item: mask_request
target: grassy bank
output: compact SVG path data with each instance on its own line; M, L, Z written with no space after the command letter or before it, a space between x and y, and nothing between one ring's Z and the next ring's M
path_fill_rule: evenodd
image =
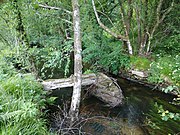
M170 85L174 85L179 87L180 85L180 68L179 70L180 64L180 56L178 55L171 55L161 56L157 55L155 56L154 56L150 59L143 57L131 57L130 60L130 68L137 70L144 71L148 73L148 76L147 81L151 83L155 83L157 84L162 83Z
M0 60L0 114L0 135L46 135L50 134L46 126L46 122L44 118L43 120L44 115L41 111L45 104L44 103L44 99L42 98L45 94L42 89L42 86L38 83L36 82L34 77L30 74L23 74L17 73L13 66L11 64L13 63L8 63L5 61L5 57L1 55Z

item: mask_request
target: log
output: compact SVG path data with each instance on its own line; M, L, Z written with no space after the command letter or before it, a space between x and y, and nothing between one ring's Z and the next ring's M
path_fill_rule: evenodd
M42 84L45 90L52 90L60 88L71 87L74 85L73 78L73 76L72 76L68 78L56 79L51 79L43 81ZM83 76L82 74L82 85L90 85L96 82L97 81L97 77L96 74L87 74L89 75L84 74Z
M123 104L123 101L124 97L122 93L122 91L120 87L116 82L115 79L109 77L102 73L97 73L99 74L92 74L82 75L82 85L93 85L93 87L89 87L92 89L89 89L90 94L94 95L102 101L106 103L110 106L113 107ZM51 90L68 87L72 87L74 85L73 80L73 76L72 76L68 78L58 79L52 79L41 82L45 90Z

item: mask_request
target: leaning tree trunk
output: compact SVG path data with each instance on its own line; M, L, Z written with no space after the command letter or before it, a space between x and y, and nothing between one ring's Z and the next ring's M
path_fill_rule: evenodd
M74 83L72 99L71 104L70 111L69 113L71 117L71 121L73 121L78 117L79 109L81 95L81 91L82 73L82 60L81 51L82 51L80 35L80 16L79 9L78 0L72 0L73 12L73 18L74 36Z
M128 32L127 33L127 28L125 24L124 23L125 30L125 34L126 32L125 36L120 34L118 34L114 32L102 23L100 19L96 10L96 8L94 0L92 0L92 4L93 8L96 18L97 21L101 28L102 28L108 33L112 36L119 40L123 41L126 45L127 45L129 54L132 55L133 53L132 47L131 43L129 39L129 35L127 34Z

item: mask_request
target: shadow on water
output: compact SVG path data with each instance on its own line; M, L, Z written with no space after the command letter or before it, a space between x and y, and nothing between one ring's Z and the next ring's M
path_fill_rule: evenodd
M91 133L93 135L150 135L148 134L157 135L162 135L170 133L175 134L180 132L180 125L179 121L175 121L169 120L166 122L161 120L161 118L157 110L154 105L156 103L163 106L166 109L173 112L179 112L179 107L169 104L173 100L174 96L172 95L165 94L161 92L157 91L153 91L152 88L146 87L142 85L125 80L127 79L118 78L118 82L122 89L125 97L125 102L122 106L114 108L110 108L106 106L107 105L96 98L91 96L82 101L80 112L81 114L95 116L104 116L101 118L95 119L89 122L85 125L84 130ZM56 99L56 104L62 104L65 100L70 103L71 96L72 92L72 88L67 88L65 89L53 91L52 96L58 96L58 99ZM148 120L152 125L155 123L157 129L149 128L153 126L147 126Z

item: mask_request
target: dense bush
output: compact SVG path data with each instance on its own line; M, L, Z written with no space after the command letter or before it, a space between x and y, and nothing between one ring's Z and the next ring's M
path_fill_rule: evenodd
M108 41L111 40L104 37L101 39L101 43L97 44L92 44L86 47L83 53L84 55L84 59L83 59L85 63L89 63L91 64L93 69L100 70L98 69L103 69L106 71L111 72L115 74L117 74L120 69L129 67L129 62L130 64L129 57L124 53L123 52L122 45L120 42L116 41ZM110 44L107 44L108 43Z
M178 86L179 86L180 80L180 68L179 70L180 64L180 59L179 55L174 56L170 55L168 56L160 57L155 61L151 63L151 67L149 71L150 75L148 79L151 83L152 82L158 83L164 81L170 83L172 83Z
M45 125L46 124L45 120L41 118L42 114L40 111L44 101L41 97L43 93L42 94L42 89L41 87L35 80L31 75L21 75L17 74L17 75L11 77L5 81L1 81L0 89L0 131L2 135L7 135L13 134L11 135L20 134L27 134L25 135L36 134L41 135L48 134L47 129Z
M34 77L30 74L23 75L23 74L17 72L14 68L12 64L12 63L6 61L5 54L5 52L0 54L0 67L1 65L0 72L0 134L3 135L17 135L21 134L26 135L42 135L49 134L46 126L46 122L43 118L43 116L41 110L45 105L44 99L42 98L45 94L42 90L42 86L38 83L36 82Z

